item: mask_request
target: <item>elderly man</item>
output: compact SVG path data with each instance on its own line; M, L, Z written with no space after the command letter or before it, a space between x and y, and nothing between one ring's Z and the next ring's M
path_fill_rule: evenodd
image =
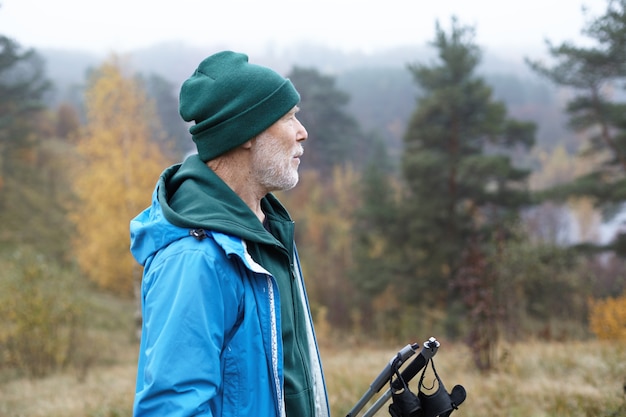
M326 391L309 308L294 240L294 224L286 210L271 192L293 188L298 181L298 168L307 132L296 116L300 97L292 83L269 68L249 63L247 55L225 51L206 58L183 84L180 93L180 114L185 121L195 122L189 129L198 152L163 172L154 191L152 205L131 221L131 252L144 269L141 292L143 321L134 409L135 416L274 416L301 417L329 415Z

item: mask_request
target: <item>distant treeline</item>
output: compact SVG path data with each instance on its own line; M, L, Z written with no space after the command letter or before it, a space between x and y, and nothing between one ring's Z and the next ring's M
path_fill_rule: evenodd
M284 51L281 55L258 53L250 56L257 62L279 68L286 75L294 66L314 69L335 79L337 88L345 92L349 97L347 108L365 130L373 130L384 138L390 150L390 155L399 157L402 146L402 137L410 115L414 109L419 91L406 67L415 61L431 59L434 55L432 49L427 47L401 47L369 54L342 52L326 47L304 44L299 47ZM569 151L574 152L578 145L575 135L567 129L564 108L567 93L530 71L523 61L525 57L521 55L517 61L504 59L486 54L478 70L494 90L494 96L504 101L512 115L537 123L537 146L550 149L559 144L564 144ZM171 94L175 97L179 86L190 74L205 56L215 51L215 47L194 48L179 44L166 44L132 52L124 56L129 67L145 76L161 78L169 84ZM103 57L77 51L44 50L40 51L46 62L47 73L55 85L55 91L48 95L49 104L67 101L77 104L81 101L80 91L84 86L85 77L89 69L99 65ZM176 134L183 140L189 139L184 127ZM177 107L172 105L170 119L178 118Z

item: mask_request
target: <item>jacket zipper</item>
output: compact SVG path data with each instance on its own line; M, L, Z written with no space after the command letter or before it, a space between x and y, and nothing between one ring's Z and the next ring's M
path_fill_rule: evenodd
M271 332L271 342L272 368L274 376L274 381L277 397L279 416L285 416L282 388L279 376L278 367L278 337L275 300L274 290L274 286L271 275L268 275L267 277L269 304L270 304Z

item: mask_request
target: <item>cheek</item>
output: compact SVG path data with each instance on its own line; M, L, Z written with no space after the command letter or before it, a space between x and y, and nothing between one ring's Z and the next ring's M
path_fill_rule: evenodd
M288 135L284 135L279 143L278 145L277 143L277 148L283 153L293 153L293 150L296 146L296 142L290 138L292 137Z

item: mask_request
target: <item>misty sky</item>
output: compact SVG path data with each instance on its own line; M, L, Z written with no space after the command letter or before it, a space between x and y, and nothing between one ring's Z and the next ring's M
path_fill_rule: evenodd
M13 38L25 47L77 49L101 53L124 52L166 41L183 41L192 46L220 44L227 48L282 47L305 41L350 50L371 51L393 46L423 45L432 40L437 18L446 30L454 14L463 25L474 25L477 31L476 42L486 48L513 48L531 52L545 49L543 40L547 38L557 43L567 40L580 40L580 31L586 21L581 9L585 5L592 17L602 14L606 7L606 0L526 0L506 1L484 0L307 0L106 0L0 0L0 33Z

